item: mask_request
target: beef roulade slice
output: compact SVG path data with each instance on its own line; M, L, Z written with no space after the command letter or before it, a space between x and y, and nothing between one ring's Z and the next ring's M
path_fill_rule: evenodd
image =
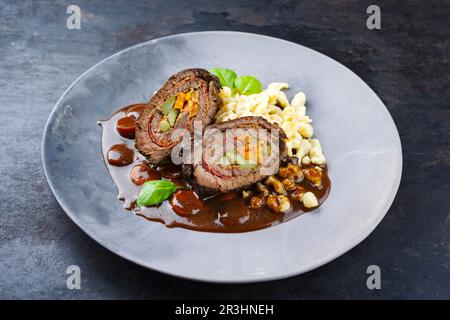
M261 117L248 116L209 126L205 131L202 143L202 158L199 163L183 164L183 170L184 176L191 181L199 194L206 195L240 189L251 185L278 171L279 162L288 155L285 142L286 136L282 129L276 124L272 124Z
M204 69L186 69L171 76L163 86L155 94L137 120L136 125L136 139L135 137L136 148L152 163L160 163L170 156L172 148L180 142L181 137L173 137L174 130L179 129L185 129L191 134L193 130L193 124L197 121L201 124L203 128L211 122L221 102L219 95L220 89L220 82L218 78Z

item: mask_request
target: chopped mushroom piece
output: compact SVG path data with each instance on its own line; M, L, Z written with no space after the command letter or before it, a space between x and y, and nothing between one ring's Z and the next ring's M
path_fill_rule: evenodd
M307 208L312 208L318 206L318 201L315 195L311 192L307 192L303 195L302 199L303 205Z
M283 195L282 195L277 196L277 197L280 203L280 211L284 213L289 211L291 208L291 204L289 198Z
M289 178L295 182L298 183L303 181L303 173L301 169L298 165L291 163L284 167L280 168L278 173L281 178L286 179L284 178Z
M284 213L290 210L291 206L290 199L283 195L270 195L267 200L267 204L269 208L273 211L277 213Z
M250 201L250 204L251 208L256 209L261 208L264 204L265 202L263 197L259 196L253 196Z
M282 183L286 190L288 191L292 191L296 189L296 185L294 181L288 178L286 178L282 180Z
M302 198L306 191L303 187L299 186L297 186L295 190L292 194L292 197L297 200L300 201L302 201Z
M268 188L263 184L261 182L257 182L256 185L256 190L257 188L258 192L260 192L262 196L267 197L270 195L270 192Z
M288 178L289 174L289 172L287 168L288 167L280 167L278 174L280 177L284 179L284 178Z
M266 178L265 183L266 185L271 186L274 188L275 192L282 195L286 195L287 193L282 183L274 176L270 176Z
M303 181L304 176L302 171L300 167L297 165L293 164L289 164L287 167L289 172L289 177L294 180L293 181L298 183Z
M309 180L314 186L319 187L322 185L322 181L321 181L323 173L321 168L317 166L313 168L304 169L303 172L307 180Z

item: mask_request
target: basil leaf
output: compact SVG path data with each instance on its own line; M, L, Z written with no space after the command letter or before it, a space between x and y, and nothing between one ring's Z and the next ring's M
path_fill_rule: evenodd
M170 181L164 180L154 180L152 181L148 181L144 183L142 188L138 196L137 200L137 204L139 207L156 205L161 203L165 200L169 198L176 190L183 187L175 184Z
M242 94L248 95L253 94L259 93L263 91L262 85L260 81L254 77L250 76L240 76L242 77L238 77L234 80L234 84L238 91Z
M168 98L161 107L161 112L165 115L167 115L173 107L173 106L175 102L176 96L171 96L173 97Z
M226 86L230 88L230 89L234 89L235 87L234 82L237 77L237 74L233 71L229 69L223 68L213 68L209 70L209 71L218 77L220 81L222 86Z

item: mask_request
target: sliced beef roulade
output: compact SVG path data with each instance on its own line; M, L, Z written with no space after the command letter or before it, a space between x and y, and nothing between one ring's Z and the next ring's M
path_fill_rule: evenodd
M192 133L194 121L200 121L203 128L210 123L220 103L219 90L220 92L220 82L218 78L207 71L203 69L186 69L171 76L165 84L156 93L152 98L148 105L138 118L136 125L136 148L152 163L159 163L169 157L173 147L180 141L181 137L173 137L174 129L185 129Z
M183 164L184 177L190 180L201 194L210 194L234 190L248 186L264 178L277 172L280 160L286 157L285 133L278 125L270 123L261 117L248 116L209 126L205 132L202 143L202 156L201 163Z

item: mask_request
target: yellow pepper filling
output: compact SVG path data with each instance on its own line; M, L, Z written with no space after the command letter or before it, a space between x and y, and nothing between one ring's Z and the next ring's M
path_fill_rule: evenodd
M198 110L198 95L197 91L194 91L194 89L190 89L187 93L181 92L177 95L176 100L174 105L174 109L177 109L181 111L186 111L188 112L190 117L193 117L197 114Z

